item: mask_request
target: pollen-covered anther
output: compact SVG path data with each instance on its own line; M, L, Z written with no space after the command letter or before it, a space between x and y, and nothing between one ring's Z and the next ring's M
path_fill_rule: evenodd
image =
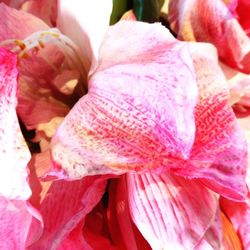
M45 48L45 45L43 41L39 40L38 42L40 47L43 48Z
M25 43L21 40L15 40L16 45L19 46L20 49L23 50L27 47L26 46Z
M70 38L60 33L61 32L57 29L53 28L45 31L41 31L33 33L22 41L18 40L15 40L15 45L17 45L13 50L14 52L18 52L20 53L19 58L22 58L26 52L34 48L37 52L37 50L45 48L46 44L50 43L56 45L61 51L64 55L68 62L71 67L78 70L82 76L86 75L86 72L84 72L84 67L82 67L83 63L82 60L79 55L80 53L79 49Z

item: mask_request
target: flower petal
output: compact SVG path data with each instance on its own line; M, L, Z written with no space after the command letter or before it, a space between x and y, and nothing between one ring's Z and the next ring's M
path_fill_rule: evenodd
M109 190L109 196L108 215L107 213L110 235L113 243L120 249L146 250L150 250L151 248L147 242L142 236L138 230L135 226L130 215L128 200L128 195L126 179L126 175L124 175L118 179L112 179L110 183Z
M227 64L238 69L243 72L250 73L250 39L224 3L219 0L193 0L175 1L170 1L169 19L172 27L180 39L212 43L218 49L219 57Z
M55 249L60 246L60 245L64 240L78 225L100 200L105 190L106 184L105 178L92 177L88 177L81 180L72 182L60 181L53 182L49 188L43 200L34 204L38 209L43 217L44 225L44 230L41 238L30 247L30 249L48 249L48 247Z
M0 3L0 13L1 17L0 26L0 41L2 41L8 39L23 39L34 32L38 31L39 30L45 30L49 28L43 21L37 18L32 15L9 7L2 3Z
M247 143L243 132L238 125L237 120L228 102L229 96L226 81L222 72L218 65L215 50L213 53L211 45L199 44L189 45L192 52L199 90L200 98L196 108L195 116L196 124L196 136L192 151L190 158L184 162L176 163L176 173L180 174L185 177L192 178L200 178L204 184L218 193L231 199L240 200L244 200L247 192L245 180L247 164ZM209 56L205 56L204 53L209 54Z
M37 17L23 11L19 11L1 4L0 7L0 14L8 25L7 27L3 22L0 22L0 37L2 44L19 51L19 61L18 66L19 71L18 92L18 102L17 111L19 116L24 123L27 129L45 130L45 133L47 133L46 129L40 129L41 127L46 128L50 126L55 117L63 117L67 114L72 103L78 99L78 93L74 93L76 85L81 78L76 72L71 73L71 65L62 50L66 49L50 43L45 44L46 36L54 33L51 31L46 31L49 27ZM30 44L38 44L36 48L29 48ZM20 56L22 53L30 55L27 58ZM53 35L61 37L59 32ZM46 110L46 112L41 113L41 110ZM61 84L58 84L59 77ZM73 80L74 84L69 83ZM55 39L53 42L57 44ZM76 55L72 54L73 58ZM20 40L18 43L16 39ZM40 31L40 37L38 34Z
M250 193L248 193L248 199L249 200L244 203L240 203L228 200L229 199L221 198L220 203L223 211L228 217L231 221L233 225L233 226L239 237L243 246L243 249L249 249L250 247L250 230L249 232L250 224Z
M20 9L24 11L28 12L40 18L41 19L51 27L56 25L57 13L57 0L26 0L22 5Z
M239 22L249 37L250 33L250 22L249 15L246 14L249 13L250 9L250 4L248 0L236 0L237 4L237 6L236 10L237 16L239 20Z
M59 10L57 22L58 22L58 26L62 32L68 36L79 46L84 63L85 70L88 72L90 68L91 64L94 64L97 58L100 45L109 25L109 22L112 9L112 0L103 1L101 0L82 1L74 0L70 1L64 0L59 0Z
M221 214L220 208L218 207L215 219L210 227L209 227L204 236L197 246L196 245L195 250L205 250L203 249L209 250L222 249L223 241L222 243L223 238L222 231Z
M17 60L16 55L11 53L4 49L0 48L0 142L0 194L7 198L14 199L27 199L31 194L29 186L27 182L27 164L30 158L30 154L27 146L21 132L18 121L15 108L17 103L16 97L17 79L17 70L16 66Z
M192 249L200 242L207 230L214 221L218 205L216 197L204 187L194 180L187 180L173 175L167 174L157 175L148 173L146 174L128 174L127 181L129 196L129 203L132 218L136 225L153 249L162 249L166 248L173 249L183 249L183 245L187 249Z
M82 97L67 116L57 131L53 139L51 152L55 165L65 174L65 178L75 179L87 175L92 175L112 172L118 174L130 170L137 171L155 168L163 165L168 157L188 158L193 143L195 131L194 122L194 108L197 96L197 89L192 60L191 60L187 44L175 40L169 32L162 26L158 24L149 24L137 22L122 21L111 27L102 45L100 52L100 62L96 71L90 79L88 94Z
M38 213L25 201L21 200L15 200L7 199L1 196L0 197L0 225L1 223L0 232L0 249L25 249L25 247L34 242L40 236L41 232L40 222L41 218L40 218ZM35 223L37 219L38 224Z

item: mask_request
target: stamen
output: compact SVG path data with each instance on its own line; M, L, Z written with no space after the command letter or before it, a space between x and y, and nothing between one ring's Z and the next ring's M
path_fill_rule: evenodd
M28 52L33 49L37 52L41 49L45 48L45 45L49 43L55 44L61 51L64 55L70 67L78 70L84 80L87 74L84 67L84 63L79 55L81 54L78 48L71 39L64 35L60 33L59 29L53 28L48 30L36 32L32 34L23 40L11 39L0 42L0 46L13 45L12 51L18 53L18 58L20 59L29 57ZM56 71L56 67L49 62L48 59L43 57L44 60Z

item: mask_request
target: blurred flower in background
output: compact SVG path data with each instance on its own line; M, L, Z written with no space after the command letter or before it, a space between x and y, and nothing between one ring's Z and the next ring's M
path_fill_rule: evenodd
M248 158L249 132L249 46L248 29L249 19L245 12L249 5L246 1L138 1L101 1L31 0L15 1L11 0L0 3L0 188L0 249L182 249L250 249L250 223Z

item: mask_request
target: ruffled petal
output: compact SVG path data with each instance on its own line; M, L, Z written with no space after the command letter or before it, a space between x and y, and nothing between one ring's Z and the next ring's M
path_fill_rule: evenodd
M184 162L175 162L176 166L175 172L189 178L200 178L203 183L216 192L231 199L240 200L244 200L247 192L245 180L247 165L247 144L245 136L243 132L238 125L237 120L229 104L229 94L225 78L218 64L215 51L212 46L203 44L194 44L189 46L192 52L199 90L199 101L196 107L195 115L196 127L196 136L191 155L189 159ZM205 56L204 51L209 55Z
M48 247L56 250L78 225L79 223L83 221L87 214L94 208L101 198L105 190L106 184L105 178L93 177L88 177L81 180L72 182L60 181L53 182L48 189L42 200L35 201L35 197L33 197L33 204L40 212L42 216L44 224L43 234L40 239L31 245L29 249L48 249Z
M197 97L197 89L192 60L191 60L187 44L175 40L166 28L158 24L148 24L137 22L122 21L111 27L101 47L98 68L90 79L88 94L82 97L67 116L57 131L52 143L51 151L55 166L61 170L66 178L75 179L87 175L103 174L111 172L117 174L130 170L141 171L158 167L163 165L167 158L171 157L188 159L192 146L195 132L194 119L194 108Z
M194 180L187 180L173 175L167 174L157 175L148 173L143 175L135 174L127 174L127 180L130 210L132 218L136 225L153 249L193 249L200 241L204 236L207 230L211 225L215 218L218 206L217 199L211 192Z
M169 19L173 30L177 33L179 38L186 40L193 41L209 42L216 46L218 50L219 56L224 62L238 69L243 72L250 73L250 39L240 25L237 20L223 2L219 0L186 0L184 1L170 1Z
M71 1L63 0L59 0L59 10L57 22L58 22L58 26L62 32L68 36L79 46L84 63L85 70L88 72L92 63L93 68L96 60L97 60L99 48L103 38L108 28L109 24L110 17L112 9L112 0L103 1L101 0L81 1L75 0Z

